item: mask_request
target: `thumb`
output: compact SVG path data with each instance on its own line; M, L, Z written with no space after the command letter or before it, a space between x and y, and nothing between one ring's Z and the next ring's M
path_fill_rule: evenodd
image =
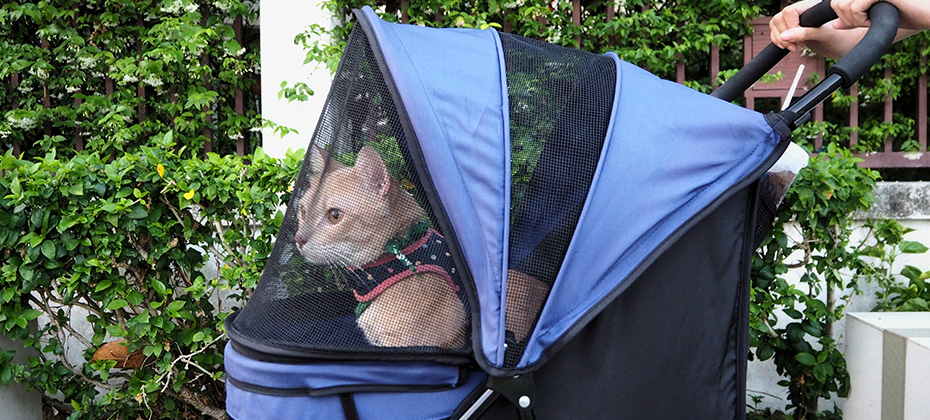
M819 33L818 28L814 28L796 27L785 31L780 34L781 40L787 43L798 44L802 44L806 42L819 40L818 33Z

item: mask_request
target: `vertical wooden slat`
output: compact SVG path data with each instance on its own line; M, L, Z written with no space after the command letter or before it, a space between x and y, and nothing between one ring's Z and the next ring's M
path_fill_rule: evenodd
M686 77L686 67L682 57L679 56L676 65L676 82L680 84L684 84Z
M851 129L850 142L850 148L854 147L857 143L858 139L859 115L859 106L858 99L859 89L858 82L850 87L849 95L853 98L850 105L849 125Z
M921 153L927 151L927 127L928 123L927 106L927 74L921 74L918 79L918 87L917 100L918 98L917 121L918 131L917 135ZM922 68L926 66L927 60L927 56L922 56L921 59L923 65Z
M720 49L718 45L712 44L710 47L710 78L712 90L716 88L716 81L720 71Z
M147 111L145 103L146 97L145 84L140 80L137 85L137 96L141 101L138 107L138 116L139 122L144 122L147 118ZM142 59L142 53L143 49L141 37L142 35L142 30L144 27L144 21L140 16L136 22L140 29L137 31L136 47L138 63L141 63Z
M409 22L409 16L408 12L409 2L408 0L401 0L400 6L401 10L401 22L405 24Z
M203 134L205 138L204 149L204 155L213 151L213 146L212 142L213 138L212 120L212 114L209 109L208 105L204 105L203 110L205 117L205 126L203 130ZM212 71L208 71L204 76L206 90L208 91L212 90L211 75ZM208 68L211 66L211 62L209 54L204 53L201 57L201 65ZM206 26L209 16L209 12L204 12L201 22L201 26Z
M19 73L15 72L11 75L11 80L10 84L14 91L17 89L20 83L20 77ZM20 155L21 151L21 145L18 139L13 138L13 151L16 156ZM12 109L19 109L19 104L15 95L12 102Z
M75 150L79 152L84 150L84 143L83 139L82 132L80 117L77 117L75 124ZM74 98L74 106L77 110L82 103L81 98Z
M113 81L109 76L105 76L105 92L107 97L111 96L114 92L115 90L114 86Z
M51 101L49 89L47 81L43 81L42 85L43 87L43 107L47 110L51 108ZM44 123L44 132L47 136L51 136L52 133L51 128L51 121L47 119ZM47 40L44 36L41 39L41 48L46 51L50 48Z
M242 47L244 46L243 27L243 18L241 14L236 16L233 23L233 27L237 43ZM241 86L237 86L235 90L234 108L236 113L240 115L244 115L244 95ZM242 156L245 154L246 146L246 132L240 132L237 139L236 150L237 155ZM238 54L237 59L241 60L242 56Z
M580 29L581 23L581 0L572 0L572 21L576 28L576 29ZM581 48L581 34L575 36L575 42L576 48Z
M893 122L893 96L889 93L886 98L885 102L884 111L884 120L887 124ZM891 135L886 139L885 144L884 151L889 153L893 151L893 145L894 139ZM890 67L885 69L884 76L889 82L892 78L892 70Z
M615 18L615 14L616 12L614 8L614 2L607 2L606 7L606 19L608 23ZM616 35L612 34L608 36L608 44L611 48L615 45L616 41Z
M824 104L820 102L814 109L813 119L818 122L823 121L824 117ZM814 142L815 150L820 150L823 146L823 133L816 135Z

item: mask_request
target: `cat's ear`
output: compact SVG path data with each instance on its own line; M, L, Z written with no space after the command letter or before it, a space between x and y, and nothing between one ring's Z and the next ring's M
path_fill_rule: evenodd
M329 154L323 149L316 145L312 145L310 155L311 173L317 174L322 173L323 169L325 166L326 162L329 158Z
M356 162L356 167L370 184L368 184L383 196L387 195L390 187L390 175L383 161L378 153L372 147L366 146L359 151Z

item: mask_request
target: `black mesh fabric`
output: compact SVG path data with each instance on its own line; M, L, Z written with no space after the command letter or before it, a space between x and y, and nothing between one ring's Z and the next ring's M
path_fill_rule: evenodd
M505 57L510 118L512 191L508 294L513 296L507 300L507 325L529 324L531 330L538 317L539 306L525 304L526 297L535 295L549 288L555 280L571 240L594 174L605 138L613 101L617 77L616 64L611 58L549 44L513 35L500 34ZM508 336L504 368L515 367L526 345L526 335L517 333ZM535 280L520 281L526 274Z
M353 31L295 185L272 255L249 302L227 326L234 343L259 347L259 351L286 354L438 354L466 354L470 345L469 310L456 269L410 158L407 141L395 104L365 32L357 28Z

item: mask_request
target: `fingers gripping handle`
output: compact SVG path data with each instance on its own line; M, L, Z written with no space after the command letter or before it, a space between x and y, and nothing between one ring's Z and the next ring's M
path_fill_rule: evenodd
M845 87L851 86L877 62L894 40L898 27L898 11L892 4L878 1L869 11L872 23L866 35L854 49L829 70L828 74L836 74L840 76ZM733 101L785 57L790 52L771 43L735 75L711 95L727 101ZM837 15L830 5L830 0L824 0L804 12L800 17L800 25L806 27L819 27L837 18Z
M828 70L828 74L838 74L843 77L845 89L851 86L869 70L873 64L877 63L894 41L899 25L899 14L897 8L892 4L880 1L874 4L869 11L871 23L868 31L861 41L847 54Z

